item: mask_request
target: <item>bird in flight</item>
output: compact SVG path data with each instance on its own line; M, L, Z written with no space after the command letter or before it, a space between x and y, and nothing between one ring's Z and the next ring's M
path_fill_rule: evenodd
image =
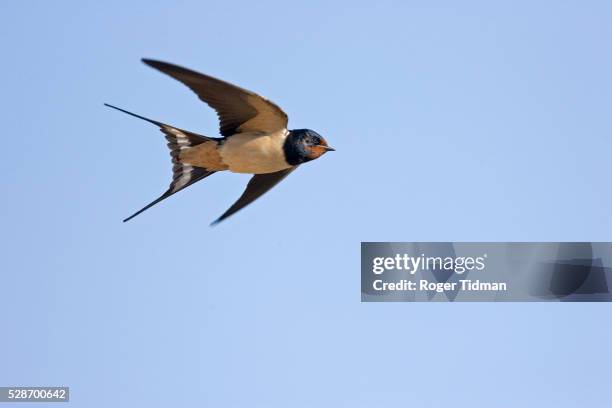
M319 158L328 151L334 151L322 136L310 129L287 130L288 116L280 107L260 95L218 79L169 63L143 58L144 63L170 76L186 85L204 102L216 111L219 118L221 137L207 137L135 114L109 104L105 105L158 126L167 139L173 166L173 179L167 191L158 198L124 220L126 222L179 191L217 172L224 171L253 174L241 197L211 225L217 224L251 203L272 188L303 163Z

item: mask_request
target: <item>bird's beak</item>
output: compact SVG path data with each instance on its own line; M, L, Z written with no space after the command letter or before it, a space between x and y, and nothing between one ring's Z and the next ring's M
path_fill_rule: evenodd
M327 151L335 151L337 150L333 148L328 146L321 146Z

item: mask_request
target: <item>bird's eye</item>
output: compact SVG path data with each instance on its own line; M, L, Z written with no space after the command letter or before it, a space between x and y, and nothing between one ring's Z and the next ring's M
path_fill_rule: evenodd
M314 137L311 140L312 145L316 145L315 146L320 144L320 140L318 138Z

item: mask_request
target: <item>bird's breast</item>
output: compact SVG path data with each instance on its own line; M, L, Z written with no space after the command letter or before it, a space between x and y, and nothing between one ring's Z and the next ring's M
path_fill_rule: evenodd
M228 137L220 147L219 150L222 160L228 167L230 171L238 173L260 174L277 172L292 167L286 161L283 146L288 133L285 128L281 131L270 133L257 132L243 133L236 134Z

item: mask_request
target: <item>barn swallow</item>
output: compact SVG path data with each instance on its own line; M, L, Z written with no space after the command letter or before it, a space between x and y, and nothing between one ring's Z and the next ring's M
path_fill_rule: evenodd
M140 210L122 221L126 222L179 191L217 172L226 171L253 175L241 197L211 225L215 225L234 214L267 192L303 163L317 159L327 152L334 150L321 135L310 129L287 130L288 116L278 105L255 93L210 76L168 63L142 58L144 63L178 80L188 87L204 102L214 109L219 117L221 137L209 137L191 132L129 112L109 104L105 105L158 126L167 139L173 166L173 179L167 191Z

